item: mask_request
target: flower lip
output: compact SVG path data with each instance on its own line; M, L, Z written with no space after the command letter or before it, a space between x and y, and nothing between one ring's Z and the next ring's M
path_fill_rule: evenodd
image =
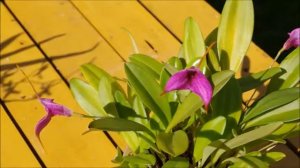
M289 33L288 32L289 36L289 37L286 42L285 42L283 46L284 50L287 50L293 47L297 47L300 46L300 28L297 28L293 30Z
M37 138L40 140L40 132L46 127L53 117L57 115L68 116L68 117L72 115L72 111L68 108L62 105L55 103L53 99L43 98L39 98L40 101L44 107L47 113L37 124L35 128L35 133Z
M169 92L175 90L189 90L201 97L202 101L203 101L206 108L209 104L211 100L212 96L212 87L209 81L205 76L198 68L192 67L191 68L182 70L172 75L168 81L164 89L164 93Z

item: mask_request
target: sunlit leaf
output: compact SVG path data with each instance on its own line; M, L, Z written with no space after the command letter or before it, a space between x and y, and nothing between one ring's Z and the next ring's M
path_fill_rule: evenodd
M184 38L183 43L184 57L188 65L194 58L198 58L202 57L205 52L205 45L204 40L201 33L199 28L196 22L193 18L190 17L186 19L185 24Z
M275 91L269 94L257 102L254 106L254 107L249 110L244 117L242 123L246 122L257 116L261 115L271 110L286 104L291 102L299 98L300 91L299 88L290 88L288 89L287 89Z
M172 119L169 124L166 130L166 132L168 132L175 126L179 123L181 122L193 114L193 113L199 109L203 106L203 103L202 100L199 98L200 97L192 93L188 95L183 102L183 103L178 106L177 110L172 118Z
M300 103L300 99L299 98L289 103L278 108L276 108L262 115L252 119L246 123L245 127L244 128L246 129L250 127L267 124L270 123L280 121L284 122L288 122L295 121L300 119L299 108Z
M144 70L148 72L145 74L150 74L154 75L158 80L163 67L163 64L159 62L155 59L149 56L140 54L134 54L129 57L129 60L134 63L139 65L139 66L143 67Z
M214 91L213 90L213 95L217 94L225 85L232 77L234 74L234 72L230 70L226 70L219 72L215 73L210 77L213 85Z
M107 116L107 115L102 106L101 105L101 101L98 94L98 91L88 84L83 81L79 79L74 78L70 80L70 88L73 95L76 100L83 110L84 109L89 115L96 116L102 116L100 117Z
M166 96L162 96L163 91L159 85L154 78L155 77L145 75L144 71L143 70L139 65L132 63L126 63L125 66L125 71L129 82L131 86L135 91L138 96L140 97L144 104L152 110L159 118L164 126L166 127L171 117L171 113L167 98Z
M96 120L95 120L90 123L89 126L90 129L97 129L105 131L119 131L117 132L126 131L143 131L147 133L152 137L155 137L153 133L146 127L145 126L133 121L119 118L101 118Z
M223 70L229 69L234 71L238 70L243 59L251 42L252 35L254 26L254 12L252 0L229 0L226 1L222 12L221 19L218 31L217 45L218 49L218 53L220 57L220 62Z

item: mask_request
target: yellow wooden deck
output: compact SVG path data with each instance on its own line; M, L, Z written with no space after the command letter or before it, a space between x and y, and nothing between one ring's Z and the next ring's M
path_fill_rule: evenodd
M34 86L43 97L53 98L57 102L65 105L77 112L83 112L72 97L66 82L73 77L80 77L79 66L84 63L92 62L118 77L124 77L122 62L120 56L126 58L133 52L128 35L122 28L129 30L136 40L141 52L163 60L177 54L183 34L183 24L186 17L191 16L197 19L204 36L214 29L218 23L220 16L215 10L204 1L125 1L120 0L114 1L77 0L65 1L55 0L51 1L33 0L20 1L12 0L6 0L5 3L0 2L1 12L1 131L1 167L109 167L116 166L110 162L115 154L115 142L120 148L125 149L125 144L116 133L108 133L113 138L114 144L103 132L94 132L84 135L80 134L85 131L90 120L76 117L68 118L56 116L40 135L46 151L42 150L34 134L35 123L45 114L43 107L34 97L34 93L22 74L16 68L16 63L24 70L34 84ZM250 72L260 71L270 65L272 60L267 54L254 44L251 44L248 54ZM280 164L296 166L299 158L291 152L287 155L293 159L293 163L284 161ZM285 146L281 146L282 150L287 150ZM153 48L148 45L146 41L152 44Z

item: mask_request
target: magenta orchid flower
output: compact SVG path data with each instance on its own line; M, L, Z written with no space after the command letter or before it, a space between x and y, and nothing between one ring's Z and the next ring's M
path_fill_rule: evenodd
M37 124L35 128L35 133L38 139L40 140L40 133L42 130L42 129L46 127L50 121L52 117L57 115L68 116L68 117L72 115L72 111L68 108L62 105L55 103L53 99L41 98L39 98L40 101L44 107L47 113Z
M284 50L287 50L291 48L292 47L296 47L300 46L300 28L297 28L295 29L289 33L289 37L287 41L285 42L283 46Z
M207 108L211 100L212 96L212 87L208 79L202 73L199 69L198 69L194 67L188 69L182 70L172 75L168 81L164 89L164 93L169 92L175 90L189 90L201 97L202 101L203 101L206 108Z

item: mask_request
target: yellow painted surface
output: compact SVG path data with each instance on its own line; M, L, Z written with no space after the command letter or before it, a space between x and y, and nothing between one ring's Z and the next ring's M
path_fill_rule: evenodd
M137 43L140 52L154 57L161 60L166 60L166 58L177 55L179 48L179 43L136 1L91 1L93 0L77 1L72 1L75 5L92 24L105 37L122 56L127 57L134 52L133 51L127 32L121 28L126 28L133 36ZM144 41L148 41L157 52L156 52Z
M80 1L76 0L68 1L38 1L32 0L20 1L6 0L7 4L34 40L38 42L42 49L53 61L65 78L80 77L79 68L82 63L93 62L116 77L124 77L123 64L117 53L126 58L133 52L130 40L127 33L122 28L129 30L135 39L141 52L162 60L177 54L180 44L169 32L136 1L98 1L88 0ZM30 77L38 91L45 91L44 96L54 98L56 102L63 104L78 112L82 112L70 94L69 90L33 43L3 6L1 4L1 42L18 35L16 39L1 51L1 99L5 100L8 107L42 159L48 167L110 167L114 166L110 161L114 156L115 150L111 143L102 132L93 132L83 136L80 134L86 130L90 120L79 118L55 117L47 128L42 132L41 137L45 147L44 153L37 142L33 131L35 124L45 113L43 108L37 100L31 99L33 92L28 83L24 81L22 74L15 69L14 63L28 63L22 68ZM183 33L183 24L186 17L191 16L197 20L205 37L215 28L219 21L220 15L204 1L177 1L143 1L147 8L153 12L176 36L182 39ZM253 72L261 70L268 66L272 60L269 56L255 45L251 44L248 54L250 61L250 71ZM119 135L112 133L113 138L122 149L125 145ZM148 45L146 41L150 43L152 47ZM7 159L7 163L13 160Z
M4 100L9 110L46 165L49 167L112 167L111 159L115 156L115 149L111 143L102 132L93 132L84 136L80 134L87 130L87 126L90 120L76 117L69 118L63 117L54 117L51 122L41 133L41 139L45 148L45 153L41 148L34 134L34 129L35 125L46 113L41 105L36 99L32 99L34 94L29 84L24 80L24 76L14 67L17 62L30 78L38 92L44 92L43 97L48 97L53 98L57 102L65 105L77 112L82 112L71 95L69 89L61 80L57 74L21 28L8 12L5 7L1 4L1 43L17 34L21 34L14 40L5 46L1 52L1 99ZM19 157L23 157L20 153L16 153ZM6 162L12 162L11 159Z
M41 42L47 39L52 38L52 39L39 45L48 56L52 58L56 66L64 76L65 78L69 79L73 77L80 77L79 66L85 63L92 62L106 70L112 75L120 77L124 76L123 68L121 59L118 56L113 50L91 26L73 6L70 2L64 1L7 1L8 6L13 10L15 15L20 19L22 23L36 41ZM124 150L126 145L117 133L111 133L111 135L119 146Z
M0 125L1 123L1 145L0 150L1 148L1 154L0 167L40 167L40 165L21 136L16 128L4 110L2 106L0 106L1 120Z

